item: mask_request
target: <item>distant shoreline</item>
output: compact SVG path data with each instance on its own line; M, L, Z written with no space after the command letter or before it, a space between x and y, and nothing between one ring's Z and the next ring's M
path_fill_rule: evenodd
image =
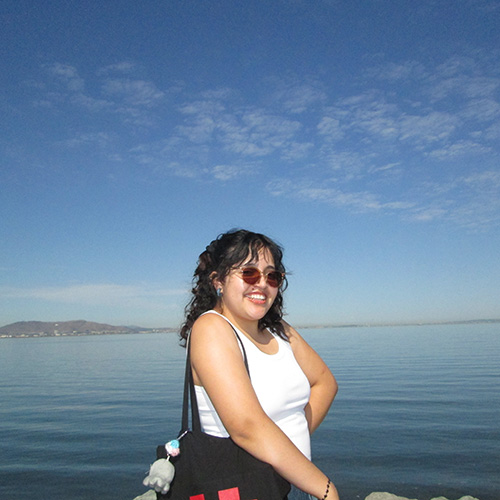
M152 328L150 329L132 331L104 331L82 332L62 332L56 333L42 332L23 334L6 334L4 333L0 334L0 339L5 338L47 338L62 337L93 336L116 335L142 334L161 333L175 333L179 330L168 328Z
M140 334L153 333L164 333L177 331L177 328L146 328L139 326L117 326L84 320L74 320L70 321L49 322L35 321L22 321L10 324L0 328L0 338L34 338L53 337L76 336L105 335L127 334L134 333Z
M61 325L65 322L53 323L29 322L20 322L0 328L0 339L5 338L45 338L64 337L110 335L145 334L156 333L177 333L180 329L171 327L158 328L124 327L112 327L109 325L102 325L102 329L98 328L100 324L93 323L93 329L89 329L62 331L54 328L53 325ZM479 324L493 324L500 323L500 319L475 319L473 320L444 321L402 322L372 323L332 324L316 325L302 325L295 327L299 330L322 329L357 328L388 327L426 326L433 325L456 325ZM40 328L35 331L15 331L15 327L19 328L19 324L28 324L30 323L37 323L41 325L50 325L50 330L47 326L46 329Z
M442 321L403 322L371 323L336 324L320 325L302 325L295 328L300 329L319 329L342 328L376 327L395 327L418 326L441 325L450 325L473 324L491 324L500 323L500 319L476 319L472 320Z

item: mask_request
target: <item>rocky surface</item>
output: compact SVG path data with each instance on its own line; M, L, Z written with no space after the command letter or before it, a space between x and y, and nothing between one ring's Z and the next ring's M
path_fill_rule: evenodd
M418 500L416 499L409 499L405 497L401 497L387 492L373 492L364 499L367 500ZM135 500L156 500L156 494L154 490L150 490L145 493L133 499ZM464 496L457 500L478 500L477 498L470 496ZM454 499L448 499L442 496L436 497L430 500L456 500Z
M418 500L416 499L409 499L405 497L401 497L387 492L373 492L364 499L367 500ZM478 500L477 498L470 496L464 496L457 500ZM430 500L448 500L446 497L441 496L439 497L435 497ZM451 500L455 499L450 499Z
M147 492L141 495L134 498L134 500L156 500L156 494L154 490L148 490Z

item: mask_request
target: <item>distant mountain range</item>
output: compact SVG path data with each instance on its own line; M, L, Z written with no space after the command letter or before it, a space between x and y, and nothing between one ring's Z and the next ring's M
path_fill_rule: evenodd
M147 332L159 332L176 331L169 328L159 329L151 329L139 327L116 326L82 320L75 321L55 322L27 321L18 322L4 326L0 328L0 337L35 337L58 336L83 335L120 334Z
M151 333L156 332L160 333L177 332L178 328L145 328L137 326L116 326L82 320L57 322L25 321L18 322L7 325L0 328L0 338L13 337L43 337L66 336L91 335L118 334L143 333ZM308 325L304 325L298 328L304 329L309 328L319 329L334 328L381 326L400 326L421 325L444 324L464 324L487 323L500 323L500 319L476 319L478 320L439 322L405 323L367 324Z

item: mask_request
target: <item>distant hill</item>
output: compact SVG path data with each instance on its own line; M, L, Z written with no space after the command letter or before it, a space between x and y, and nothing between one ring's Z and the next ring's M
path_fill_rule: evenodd
M27 321L17 322L0 328L0 336L11 336L15 337L24 336L30 337L41 336L80 335L105 334L130 333L149 330L148 329L134 328L123 326L115 326L82 320L75 321L55 322Z

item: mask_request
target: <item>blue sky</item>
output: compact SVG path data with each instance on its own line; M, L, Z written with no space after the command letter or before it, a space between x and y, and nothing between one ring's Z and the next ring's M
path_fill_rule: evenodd
M283 245L290 274L286 300L288 320L297 325L500 318L500 160L500 2L496 0L320 0L218 1L168 0L95 2L5 0L0 8L2 27L0 50L0 325L23 320L59 321L77 319L152 327L179 325L197 258L214 236L237 226L268 234Z

